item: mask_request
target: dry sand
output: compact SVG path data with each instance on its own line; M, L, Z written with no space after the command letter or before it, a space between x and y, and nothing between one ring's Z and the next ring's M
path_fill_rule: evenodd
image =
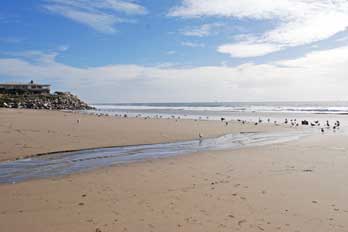
M43 153L90 148L125 145L146 144L177 141L184 140L197 139L200 132L205 137L215 137L229 133L244 131L267 131L274 130L276 126L263 125L255 127L251 124L245 125L238 123L230 123L228 127L223 123L215 121L173 120L174 119L149 119L131 118L101 117L90 115L83 115L75 113L70 113L51 111L17 110L12 110L0 109L0 161L9 160ZM283 128L277 126L276 130L282 130Z
M348 202L346 198L348 191L347 177L348 155L347 137L343 135L317 135L298 141L267 146L241 149L232 151L210 152L149 161L117 166L90 172L53 179L31 181L14 185L0 185L0 231L25 231L29 232L72 231L76 232L113 231L210 231L348 231Z

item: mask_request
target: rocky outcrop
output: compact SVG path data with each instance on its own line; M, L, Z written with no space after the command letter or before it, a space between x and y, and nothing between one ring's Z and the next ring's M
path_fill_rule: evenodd
M76 96L70 93L66 92L56 92L53 94L38 94L22 93L14 92L10 93L10 92L6 93L2 92L0 95L0 107L9 108L39 109L54 110L83 110L94 109L86 103L82 101Z

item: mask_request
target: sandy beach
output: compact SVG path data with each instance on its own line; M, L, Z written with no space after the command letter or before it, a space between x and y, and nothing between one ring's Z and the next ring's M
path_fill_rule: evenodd
M348 0L178 0L174 1L134 0L1 0L0 21L0 232L348 232Z
M253 131L258 132L265 131L282 131L285 127L278 127L271 125L265 125L254 126L252 123L243 125L241 123L229 122L228 126L223 123L216 121L204 121L165 119L128 118L105 116L100 117L93 115L54 111L16 110L0 109L0 161L11 160L18 158L31 156L44 153L92 148L141 144L149 144L197 139L200 133L204 138L215 137L230 133L248 132Z
M297 141L230 151L208 152L115 166L86 173L41 180L30 181L12 185L0 184L0 231L167 231L347 231L348 204L345 199L348 193L346 182L348 159L347 153L348 149L347 137L341 134L333 135L325 135L317 134ZM215 136L231 132L284 130L283 128L266 125L256 126L251 125L243 126L236 123L227 127L222 122L196 122L192 120L163 120L126 119L90 116L58 112L46 112L1 110L1 160L18 158L20 156L53 151L91 147L184 140L195 138L200 132L207 136Z

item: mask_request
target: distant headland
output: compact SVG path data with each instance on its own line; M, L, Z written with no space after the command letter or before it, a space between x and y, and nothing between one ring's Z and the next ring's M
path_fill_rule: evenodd
M34 109L57 110L83 110L94 109L86 103L81 100L76 96L68 92L55 92L51 95L50 85L46 84L42 84L34 83L34 81L30 81L29 83L0 83L0 108L11 108Z

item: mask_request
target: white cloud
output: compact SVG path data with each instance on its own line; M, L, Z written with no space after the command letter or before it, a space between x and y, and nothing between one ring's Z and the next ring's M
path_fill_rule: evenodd
M223 27L225 25L221 23L211 23L209 24L203 24L197 27L194 27L186 28L180 31L181 33L182 34L186 36L192 36L201 37L208 36L217 32L217 30Z
M329 38L339 32L345 31L348 26L348 1L342 10L344 10L347 12L342 12L338 5L335 9L328 9L326 10L323 5L323 9L317 9L317 11L309 12L304 12L306 15L290 21L288 23L268 32L264 36L264 40L273 42L278 43L282 43L286 45L293 46L307 44Z
M168 51L165 53L168 55L173 55L177 53L176 51L172 50Z
M348 100L348 95L346 88L348 81L346 77L348 62L348 46L310 53L303 57L296 59L279 61L266 64L257 64L247 63L235 67L225 66L207 66L195 67L161 66L113 65L98 67L79 68L57 62L56 59L57 53L29 52L23 52L15 57L0 58L0 76L6 76L11 77L15 80L28 81L32 79L39 82L54 83L54 88L72 91L87 100L93 102L170 101L243 101L267 100L271 101L280 100Z
M109 8L130 14L146 14L147 12L147 11L143 6L134 3L121 0L99 0L100 6L102 8Z
M47 5L63 5L77 8L82 9L89 11L104 10L108 10L130 14L146 14L147 10L142 6L138 4L125 0L45 0L47 3Z
M305 68L309 69L314 68L318 68L321 70L327 70L339 64L347 64L348 62L348 46L344 46L346 47L340 47L335 49L325 50L310 53L300 58L292 60L288 60L280 61L276 62L276 64L283 65L288 67L299 68Z
M240 57L265 55L265 46L272 46L280 49L269 49L269 53L285 48L308 44L329 38L334 35L347 29L348 25L348 1L344 0L291 0L279 0L275 1L271 0L245 0L241 1L231 0L217 0L213 1L197 0L183 0L181 5L170 10L169 15L171 16L187 18L202 17L231 17L239 19L246 18L256 20L273 20L273 25L276 21L276 26L260 35L254 35L255 39L232 43L238 51L241 47L246 48L246 54L239 53ZM219 51L225 52L233 56L236 52L233 50L219 49ZM249 51L258 47L261 50L253 53ZM224 48L229 45L223 45ZM248 49L246 45L250 46Z
M283 9L289 5L287 1L281 0L276 1L270 0L245 0L241 1L231 0L217 0L213 1L197 0L183 0L181 5L177 7L172 8L168 15L170 16L192 18L192 17L213 16L235 17L240 18L250 17L257 18L271 18L275 15L283 14Z
M243 58L250 57L262 56L273 52L281 50L281 47L273 44L260 43L256 43L240 42L242 43L231 44L227 44L219 46L218 51L218 52L222 53L226 53L231 55L233 57Z
M32 63L46 64L46 65L50 63L55 63L55 60L58 55L58 51L57 53L56 51L47 53L41 51L35 50L27 50L29 51L11 52L3 52L3 54L9 56L9 57L20 58L24 59Z
M339 43L343 42L347 42L348 40L348 36L346 36L336 39L336 42L341 42Z
M140 5L122 0L46 0L42 7L48 11L52 13L58 14L76 22L86 25L98 31L105 33L115 33L115 25L118 23L133 21L127 17L119 14L135 15L139 15L147 13L146 9Z
M198 43L186 41L182 42L181 43L182 47L183 46L195 48L198 47L205 47L205 44L203 43Z

